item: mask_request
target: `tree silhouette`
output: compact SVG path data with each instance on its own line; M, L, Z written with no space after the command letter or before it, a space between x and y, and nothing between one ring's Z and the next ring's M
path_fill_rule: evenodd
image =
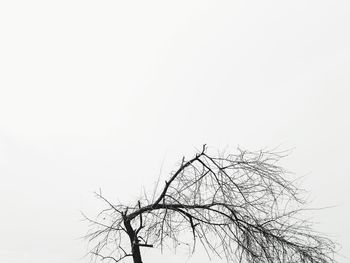
M95 220L85 217L92 224L86 237L91 245L91 253L95 258L112 262L118 262L127 257L132 257L134 263L142 263L140 247L157 247L186 245L190 247L192 254L199 243L204 248L208 256L216 255L233 262L250 262L259 263L268 262L293 263L291 262L320 263L335 262L333 256L336 247L332 241L312 230L311 224L302 219L304 200L300 196L300 190L293 181L287 180L286 171L276 164L284 155L267 151L251 152L239 150L237 154L210 155L205 146L190 160L183 158L177 170L173 172L163 187L158 191L159 179L152 198L144 197L137 200L134 206L113 203L105 198L100 192L96 195L109 206L99 213Z

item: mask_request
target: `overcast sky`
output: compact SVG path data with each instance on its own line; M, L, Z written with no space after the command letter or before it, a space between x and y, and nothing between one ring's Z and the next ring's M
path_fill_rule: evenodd
M191 157L204 142L215 149L239 147L252 150L264 148L294 149L283 164L298 176L304 176L303 187L307 189L315 207L336 206L315 213L312 219L319 222L316 227L342 245L340 263L350 261L350 207L349 202L350 96L350 2L337 0L255 1L88 1L63 0L57 1L8 1L0 1L0 262L5 263L62 263L89 262L83 257L87 245L79 238L87 232L87 225L81 221L80 210L94 215L102 206L93 198L93 191L101 188L108 198L130 202L136 199L144 186L151 187L161 170L164 179L183 155ZM169 253L162 256L156 250L145 254L144 262L182 262L208 262L201 254L191 258Z

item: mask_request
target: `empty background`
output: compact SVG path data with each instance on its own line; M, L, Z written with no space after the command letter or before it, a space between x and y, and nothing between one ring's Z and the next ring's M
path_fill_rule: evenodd
M291 155L282 162L284 166L303 178L303 187L309 191L309 199L315 207L336 206L329 209L315 212L312 217L317 229L328 234L341 245L339 263L349 262L350 250L349 174L350 124L349 112L350 56L350 5L348 1L301 0L293 1L76 1L11 1L0 2L0 261L4 263L89 262L84 256L87 245L79 238L87 232L87 226L81 219L80 210L94 216L103 206L94 199L92 192L101 188L109 199L131 202L141 193L142 187L151 188L159 173L165 178L184 154L190 158L204 142L215 149L234 149L238 146L252 150L267 148L292 149ZM182 253L161 255L154 249L144 255L144 262L208 262L200 253L190 259Z

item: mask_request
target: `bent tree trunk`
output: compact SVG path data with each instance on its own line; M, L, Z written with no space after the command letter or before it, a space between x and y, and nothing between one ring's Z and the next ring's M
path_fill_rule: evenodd
M139 241L136 232L132 227L129 219L125 219L124 222L125 227L130 240L131 247L133 260L134 263L142 263L142 260L140 250Z

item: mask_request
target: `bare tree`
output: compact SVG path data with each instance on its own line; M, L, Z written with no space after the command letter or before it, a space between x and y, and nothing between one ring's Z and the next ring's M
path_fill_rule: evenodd
M283 155L267 151L251 152L239 150L237 154L210 155L205 146L190 160L183 158L178 168L165 183L164 187L157 191L159 180L152 198L145 197L138 200L134 206L115 204L106 199L100 192L96 194L109 206L101 211L95 220L87 218L91 224L91 228L86 237L92 245L91 253L94 257L113 262L118 262L127 257L132 257L134 263L142 263L140 247L162 247L171 245L175 248L182 244L190 245L192 254L198 243L204 248L208 256L217 255L233 262L278 262L282 263L303 262L323 263L334 262L335 245L332 241L312 230L310 223L300 218L303 210L304 199L300 198L300 190L293 181L286 179L286 172L277 163Z

